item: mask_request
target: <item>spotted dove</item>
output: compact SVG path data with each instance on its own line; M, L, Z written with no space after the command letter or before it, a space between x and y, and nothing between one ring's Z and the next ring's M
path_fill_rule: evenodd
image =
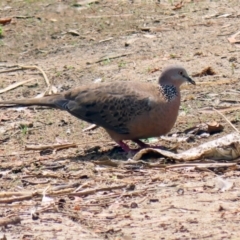
M132 140L141 147L146 147L146 144L139 140L144 138L155 137L168 133L172 128L176 121L180 104L180 85L187 81L192 84L196 84L188 75L185 69L179 66L172 66L167 68L162 72L157 85L151 83L130 81L128 82L120 82L102 83L83 86L58 94L48 95L41 98L35 98L15 100L0 101L0 104L9 104L29 106L32 105L46 106L54 108L59 108L68 112L74 116L90 123L93 123L104 128L113 140L117 143L127 152L132 151L123 140Z

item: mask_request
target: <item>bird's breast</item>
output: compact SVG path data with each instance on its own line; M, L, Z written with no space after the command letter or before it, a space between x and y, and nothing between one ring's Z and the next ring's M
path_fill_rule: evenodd
M169 132L175 124L178 114L180 102L180 98L177 98L173 100L172 101L158 104L158 103L154 104L149 112L145 112L144 114L137 116L129 122L128 127L130 134L126 135L127 136L122 135L122 140L127 139L134 139L154 137L160 136L165 134Z

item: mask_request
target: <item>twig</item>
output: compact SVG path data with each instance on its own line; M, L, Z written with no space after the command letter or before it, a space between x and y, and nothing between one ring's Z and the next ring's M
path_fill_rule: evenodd
M103 40L100 40L99 43L101 43L109 41L113 39L113 37L108 38Z
M16 88L27 83L31 81L36 80L36 78L33 78L31 79L18 82L15 83L10 85L7 87L3 89L0 89L0 94Z
M27 191L23 192L25 191L21 192L0 192L0 198L5 198L15 196L25 196L31 194L33 193L29 191Z
M0 199L0 203L2 204L3 203L10 203L17 202L21 201L28 200L32 199L34 196L34 194L29 194L31 195L27 195L18 197L6 198Z
M95 129L99 127L99 126L95 124L91 124L91 125L83 129L82 132L87 132Z
M214 108L212 109L216 112L226 120L226 122L228 122L233 129L237 132L239 133L239 130L228 120L226 116L221 113L221 112Z
M31 185L48 184L47 183L51 182L49 181L51 180L37 181L31 181L23 179L21 181L26 184Z
M42 74L46 83L48 87L50 87L50 83L48 78L44 71L39 67L37 66L29 66L19 65L20 68L25 69L35 69L39 70Z
M236 104L232 107L231 106L229 107L223 107L216 109L215 110L216 110L219 112L224 112L238 110L240 109L240 105ZM211 113L215 112L214 111L214 109L212 107L205 107L198 110L198 112L202 113L207 113L205 114Z
M3 70L0 71L0 74L3 73L11 72L16 71L22 70L22 68L16 67L18 68L14 68Z
M240 41L238 40L236 40L237 35L239 35L240 33L240 31L238 31L238 32L232 35L228 38L228 41L232 44L236 43L240 43Z
M31 66L17 65L12 66L16 68L4 70L0 71L0 73L10 72L15 71L27 69L36 69L41 72L43 76L47 86L50 87L51 85L49 80L46 74L42 69L42 68L39 67L34 65L35 66Z
M69 144L65 143L67 144L60 144L44 145L27 145L25 146L25 150L38 150L53 149L60 150L66 148L77 147L77 145L73 143L67 143Z
M65 189L57 191L49 191L47 195L50 196L62 195L71 194L74 190L75 192L75 188L68 188L66 189Z
M202 168L209 168L228 167L235 166L238 164L236 163L197 163L189 164L183 163L185 164L178 164L166 166L166 169L181 168L193 167Z
M87 64L99 63L104 61L107 60L119 58L127 56L133 54L132 52L128 53L120 54L112 55L108 56L100 58L101 59L90 61L92 62L87 62Z
M75 192L68 194L71 196L78 196L91 195L101 191L112 191L112 190L125 188L127 185L128 184L123 184L125 185L113 186L100 188L94 189L85 190L80 192Z

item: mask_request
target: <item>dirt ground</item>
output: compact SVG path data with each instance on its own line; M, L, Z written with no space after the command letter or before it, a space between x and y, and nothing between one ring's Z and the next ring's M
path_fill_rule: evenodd
M116 240L149 239L240 239L239 221L240 217L240 184L238 167L232 168L200 168L187 166L168 168L179 162L152 156L129 165L129 156L109 138L103 129L99 128L83 132L90 125L58 110L38 107L20 108L0 108L0 239L112 239ZM193 134L190 140L179 143L164 139L146 139L180 152L235 131L223 116L214 111L200 112L206 107L229 108L223 114L238 130L240 126L240 110L232 110L239 105L240 87L239 77L240 73L239 39L233 35L239 31L240 13L238 0L186 0L181 2L172 0L103 0L96 1L52 0L20 0L16 1L0 0L0 20L10 18L12 22L0 26L0 99L8 99L34 97L45 92L47 88L46 83L40 71L28 66L38 66L45 72L54 89L60 92L81 85L112 81L147 81L155 83L160 73L164 67L174 63L183 65L196 82L196 86L183 86L182 91L182 101L177 123L168 136L186 137L186 130L201 123L217 122L224 126L223 132L204 136ZM219 185L219 178L233 186L224 192ZM29 79L19 87L6 91L1 91L11 85ZM70 144L70 147L52 149L53 144ZM217 163L211 159L200 159L200 163ZM30 146L41 146L43 149L26 149ZM207 67L212 69L201 74Z

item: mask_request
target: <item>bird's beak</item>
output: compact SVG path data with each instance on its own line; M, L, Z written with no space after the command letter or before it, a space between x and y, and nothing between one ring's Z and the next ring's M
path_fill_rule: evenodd
M194 85L196 85L195 81L193 80L188 76L184 76L185 79L186 77L186 80L190 83Z

